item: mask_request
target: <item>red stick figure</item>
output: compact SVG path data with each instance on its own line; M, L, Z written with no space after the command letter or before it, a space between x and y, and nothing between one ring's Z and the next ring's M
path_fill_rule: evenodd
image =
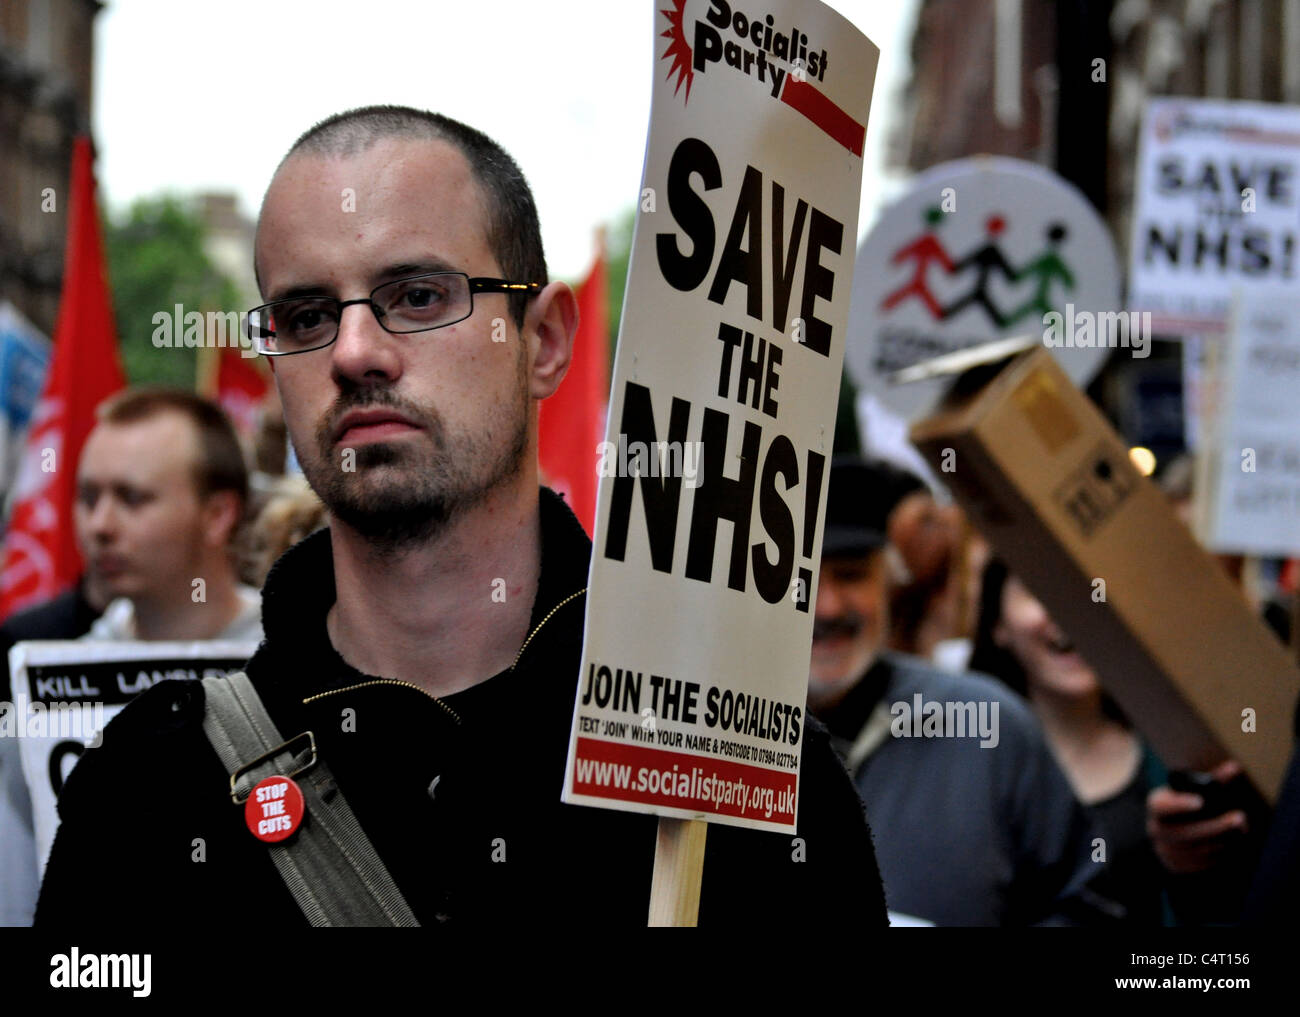
M899 264L913 259L916 265L914 274L910 281L887 296L882 303L882 309L890 310L909 296L916 296L923 302L937 321L943 319L943 309L928 288L927 275L930 263L937 261L950 274L954 268L953 262L932 230L896 252L891 260L891 264ZM943 219L943 211L938 207L931 207L925 214L926 224L933 227Z

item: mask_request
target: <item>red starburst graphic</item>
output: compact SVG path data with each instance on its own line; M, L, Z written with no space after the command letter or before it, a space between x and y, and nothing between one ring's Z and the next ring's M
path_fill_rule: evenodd
M673 62L668 73L669 79L675 73L679 76L674 94L680 91L682 83L686 84L685 104L689 102L689 93L693 82L692 51L687 41L683 25L684 11L686 0L673 0L673 8L659 11L668 19L670 27L660 35L670 40L670 45L660 59L672 59Z

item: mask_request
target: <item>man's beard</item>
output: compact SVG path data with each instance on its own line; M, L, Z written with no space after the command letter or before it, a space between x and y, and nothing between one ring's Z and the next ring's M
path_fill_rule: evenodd
M808 709L815 713L823 713L833 709L877 661L884 646L872 640L871 645L851 645L842 656L841 671L832 675L816 675L811 667L809 676ZM852 610L837 616L826 618L815 618L813 633L814 661L818 654L818 645L822 640L836 638L858 640L869 623L869 619Z
M306 478L333 516L359 533L376 551L387 554L413 548L433 540L452 523L521 470L527 446L528 407L525 377L521 374L513 405L505 406L486 434L448 433L439 415L401 400L390 388L357 387L343 393L318 427L315 436L317 456L302 464ZM429 444L400 440L367 442L351 450L354 454L353 471L345 471L333 437L341 417L354 409L389 407L423 430ZM381 480L375 473L388 470L392 475Z

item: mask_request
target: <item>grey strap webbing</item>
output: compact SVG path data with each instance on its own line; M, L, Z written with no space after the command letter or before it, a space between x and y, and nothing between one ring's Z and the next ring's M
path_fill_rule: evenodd
M313 926L391 926L414 927L419 924L384 865L361 828L323 760L319 758L296 778L305 802L305 817L296 835L267 848L290 891ZM223 678L203 678L206 701L203 729L229 774L233 775L258 758L280 747L282 751L241 773L235 788L242 800L261 779L277 774L288 775L310 763L315 743L295 753L291 747L305 743L298 737L288 744L276 728L249 679L240 671Z
M887 738L890 732L892 720L890 711L883 702L878 702L847 753L845 760L846 769L851 776L855 776L858 769L862 764Z

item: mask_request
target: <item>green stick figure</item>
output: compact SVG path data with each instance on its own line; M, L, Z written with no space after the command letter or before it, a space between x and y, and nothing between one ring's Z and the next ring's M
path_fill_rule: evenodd
M1068 291L1075 287L1075 279L1066 263L1057 255L1057 249L1067 235L1066 227L1060 223L1054 223L1047 230L1048 249L1036 259L1019 270L1012 275L1013 282L1028 278L1036 278L1037 282L1033 297L1007 317L1011 325L1032 314L1044 317L1050 312L1056 309L1050 295L1053 280L1059 279Z

